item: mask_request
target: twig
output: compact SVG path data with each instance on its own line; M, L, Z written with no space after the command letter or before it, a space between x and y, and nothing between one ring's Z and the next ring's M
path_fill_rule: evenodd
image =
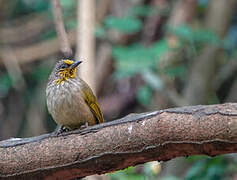
M108 12L112 1L108 0L100 0L99 2L98 0L98 5L96 9L96 22L98 25L102 25L101 24L103 21L105 17Z
M17 58L18 63L21 64L27 63L40 60L43 59L43 60L49 56L59 52L60 50L58 44L60 44L59 40L58 38L54 38L45 41L39 42L29 46L12 48L12 50ZM73 45L77 44L76 43L76 32L73 28L73 30L70 30L68 34L70 44ZM8 52L7 52L2 49L0 49L0 54L3 54L5 58L6 57L9 56ZM1 57L0 64L2 64L2 59Z
M60 2L59 0L53 0L53 12L55 19L56 30L60 41L61 50L65 57L70 57L72 55L72 51L70 47L69 41L68 40L66 31L64 25L62 17L62 14Z
M5 53L2 53L0 56L1 57L9 75L12 80L13 84L13 87L17 90L23 89L25 86L26 85L25 80L23 76L23 74L18 62L17 57L14 53L11 48L2 48Z

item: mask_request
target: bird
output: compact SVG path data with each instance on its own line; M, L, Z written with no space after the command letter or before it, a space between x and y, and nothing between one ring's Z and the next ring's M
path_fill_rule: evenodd
M48 82L46 89L46 99L48 110L51 115L56 123L60 125L60 132L65 130L63 129L70 130L79 129L85 126L87 127L104 122L103 114L99 105L96 97L91 89L87 83L80 78L77 69L79 65L83 61L76 61L68 59L62 59L57 62L54 67L49 77Z

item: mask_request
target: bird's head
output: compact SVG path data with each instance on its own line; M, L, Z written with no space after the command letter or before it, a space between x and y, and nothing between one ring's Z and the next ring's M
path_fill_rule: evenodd
M58 84L65 83L63 82L70 78L74 78L76 77L76 73L77 67L82 61L75 61L67 59L63 59L65 60L61 60L55 65L54 74L55 78L56 76L56 83Z

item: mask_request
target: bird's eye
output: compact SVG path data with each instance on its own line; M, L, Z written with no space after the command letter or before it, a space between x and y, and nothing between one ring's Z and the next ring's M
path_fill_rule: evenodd
M60 67L61 69L68 68L70 66L67 64L62 64Z

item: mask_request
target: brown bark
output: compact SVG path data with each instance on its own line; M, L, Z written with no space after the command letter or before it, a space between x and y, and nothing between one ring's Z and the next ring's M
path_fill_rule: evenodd
M83 177L94 174L101 174L121 169L142 163L155 160L164 161L180 156L186 156L199 154L203 154L213 156L221 154L237 152L237 103L230 103L220 105L196 106L168 109L149 113L137 114L132 114L122 119L115 121L98 125L82 130L73 131L57 136L50 134L46 134L38 137L28 138L17 140L8 140L0 142L0 178L17 179L15 178L36 179L69 179L77 177Z

